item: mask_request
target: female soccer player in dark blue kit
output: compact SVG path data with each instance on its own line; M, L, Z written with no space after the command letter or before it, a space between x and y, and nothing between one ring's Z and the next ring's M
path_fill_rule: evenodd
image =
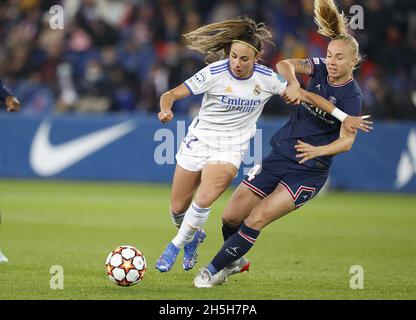
M20 103L16 97L13 94L10 89L3 84L1 80L0 81L0 101L6 105L7 111L12 112L19 111L20 109ZM8 260L6 256L0 251L0 263L7 262L8 262Z
M271 140L272 151L262 160L262 164L254 167L233 194L223 214L223 227L224 245L206 268L202 268L194 279L194 287L209 287L224 283L230 275L247 270L250 264L244 256L254 244L262 229L267 225L308 202L320 191L327 179L333 156L350 150L354 143L356 133L347 131L343 125L332 116L320 111L312 104L302 102L286 125L276 132ZM281 61L277 65L277 71L287 79L289 83L296 83L284 95L286 102L297 103L308 98L308 92L301 89L294 73L309 74L312 78L307 90L315 93L325 98L349 115L358 116L361 110L362 93L353 77L353 71L360 59L357 41L347 33L347 24L332 0L315 0L315 20L319 27L318 32L331 38L327 51L326 59L316 58L303 60L293 59Z

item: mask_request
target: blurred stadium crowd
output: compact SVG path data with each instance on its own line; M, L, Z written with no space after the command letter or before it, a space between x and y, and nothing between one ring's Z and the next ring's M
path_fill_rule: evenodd
M276 47L266 47L263 63L271 67L279 60L286 58L324 57L328 40L317 34L313 19L313 0L265 0L259 1L241 0L195 1L189 0L74 0L52 1L28 0L7 0L0 3L0 77L15 93L22 103L22 113L38 114L52 112L142 112L156 112L160 94L184 81L205 65L203 55L186 49L181 35L207 23L237 17L244 14L259 22L264 21L274 32ZM416 6L413 0L339 0L340 7L348 14L350 7L356 4L362 5L364 9L364 30L352 30L360 44L365 59L355 75L364 93L364 111L372 114L375 118L389 120L416 119ZM65 16L64 30L51 30L49 23L51 16L48 9L55 4L63 5ZM175 113L188 114L196 110L201 97L192 97L175 104ZM268 115L286 115L291 109L277 97L271 100L265 110Z

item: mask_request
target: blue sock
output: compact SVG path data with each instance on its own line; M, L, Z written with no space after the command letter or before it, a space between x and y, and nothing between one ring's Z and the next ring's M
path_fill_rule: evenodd
M240 225L234 227L227 225L223 223L222 230L222 231L224 242L231 236L237 232L239 231Z
M254 244L260 232L254 229L248 227L243 223L242 223L238 232L233 235L229 237L220 250L211 262L208 268L213 276L216 273L232 262L238 259L247 253L251 248Z
M208 270L210 271L211 275L215 275L218 271L216 270L212 264L209 264L207 267Z

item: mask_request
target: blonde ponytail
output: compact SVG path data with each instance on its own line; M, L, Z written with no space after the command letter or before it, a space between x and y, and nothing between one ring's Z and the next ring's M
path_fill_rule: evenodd
M318 27L318 33L319 33L332 39L342 36L348 35L347 28L348 30L348 23L343 13L340 13L333 0L315 0L314 7L314 20Z
M348 33L348 28L349 24L344 14L339 12L338 9L333 0L314 0L314 20L318 27L318 33L330 38L332 40L342 40L349 44L352 50L353 56L357 58L357 64L361 62L362 58L359 52L359 45L355 38Z

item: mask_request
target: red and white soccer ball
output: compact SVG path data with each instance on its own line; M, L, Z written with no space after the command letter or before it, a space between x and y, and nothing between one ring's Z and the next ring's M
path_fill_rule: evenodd
M127 286L131 286L138 283L143 279L146 269L146 261L144 255L136 248L132 246L127 245L123 245L114 250L110 252L106 260L106 272L110 280L118 285L126 287Z

